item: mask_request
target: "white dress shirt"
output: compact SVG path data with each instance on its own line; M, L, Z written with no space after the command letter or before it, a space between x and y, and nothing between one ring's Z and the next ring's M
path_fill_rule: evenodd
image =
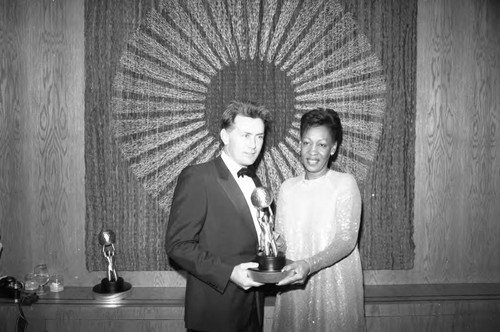
M251 202L251 195L256 186L252 178L247 176L238 177L237 173L242 167L235 162L232 158L223 151L221 154L222 159L239 186L246 200L248 206L250 210L254 224L259 239L260 241L260 234L261 232L259 223L257 218L258 214L257 210Z

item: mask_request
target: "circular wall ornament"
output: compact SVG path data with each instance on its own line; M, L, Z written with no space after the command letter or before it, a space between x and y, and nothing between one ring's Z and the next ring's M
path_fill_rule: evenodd
M274 120L258 170L262 182L276 193L283 180L303 172L299 159L299 124L301 115L306 111L318 107L332 108L340 114L344 130L344 141L334 168L353 174L361 187L377 151L385 107L386 85L380 61L374 53L368 40L359 30L353 17L336 1L262 0L206 0L165 0L148 14L143 23L128 40L121 56L113 83L111 126L120 148L132 171L163 209L169 209L177 177L184 167L212 159L220 152L219 119L225 107L231 100L249 100L265 106L273 112Z

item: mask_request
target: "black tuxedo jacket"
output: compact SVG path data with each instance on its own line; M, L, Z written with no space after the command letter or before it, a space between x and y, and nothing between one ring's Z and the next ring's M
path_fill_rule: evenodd
M203 164L189 166L183 170L179 176L174 194L166 236L166 247L167 255L188 272L185 305L185 322L188 329L207 331L260 331L262 326L263 296L259 290L254 288L245 291L229 280L234 265L254 260L258 245L257 235L250 211L242 192L220 156L211 161Z

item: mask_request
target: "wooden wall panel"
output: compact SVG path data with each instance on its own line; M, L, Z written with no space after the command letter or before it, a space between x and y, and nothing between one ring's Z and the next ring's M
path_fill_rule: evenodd
M437 283L462 282L500 282L500 265L496 253L500 252L500 241L496 240L500 232L500 120L500 53L499 46L500 6L496 0L419 0L418 7L416 160L415 171L415 235L416 253L414 270L405 271L366 271L365 278L366 284ZM84 0L52 1L0 0L0 232L4 249L0 262L0 271L20 277L37 262L45 259L52 271L63 272L67 285L92 286L103 277L103 273L88 273L85 268L84 245L85 203L84 188L84 125L83 121L84 75ZM183 277L175 272L122 272L123 276L135 286L178 286L184 283Z
M500 139L499 122L500 60L499 37L500 15L498 1L482 1L462 0L458 1L419 1L417 56L417 120L416 129L415 236L416 249L415 268L411 271L365 271L365 282L369 284L412 283L497 282L500 276L500 261L492 253L500 252L500 243L497 239L500 232L499 216L500 188Z
M93 320L86 319L84 320L60 321L48 321L46 331L63 331L86 332L104 331L109 332L135 332L146 331L151 332L172 331L185 331L183 320L134 320L130 319L121 321Z
M27 191L23 189L29 185L30 178L29 174L30 140L28 139L29 125L26 121L28 113L30 96L26 87L29 83L25 61L26 38L28 23L28 16L26 12L26 4L21 2L1 0L0 5L0 125L0 235L4 248L0 263L0 275L9 272L17 266L25 266L30 259L31 252L36 249L29 240L31 223L29 213L29 197Z
M466 284L366 286L365 310L367 330L371 332L400 331L482 331L500 331L500 284ZM91 289L85 287L67 287L64 292L41 297L37 303L23 308L29 323L28 332L41 331L156 331L185 332L183 319L184 315L184 288L135 287L121 303L105 303L94 300ZM0 331L14 331L14 323L18 314L16 305L10 301L0 298ZM271 331L275 298L268 297L264 310L264 331Z
M78 123L78 112L74 112L78 105L78 99L71 99L73 86L72 82L79 69L71 63L74 39L69 29L74 23L70 9L66 2L39 1L30 3L27 7L31 29L28 34L27 68L30 79L29 90L30 96L29 105L31 114L25 119L29 124L30 157L32 158L30 170L33 179L30 185L31 243L37 249L32 252L32 264L47 262L52 267L64 273L63 264L55 264L55 262L64 262L67 258L67 243L73 233L80 228L72 222L72 218L78 211L71 208L69 190L78 183L72 165L79 148L78 138L69 134L74 132L74 125Z
M0 141L2 148L0 179L2 196L8 198L2 202L0 230L5 248L1 262L4 272L19 277L28 272L39 262L46 262L51 270L63 273L70 284L72 280L90 279L84 269L83 257L78 258L83 251L84 209L84 180L85 168L83 158L83 89L84 85L83 62L83 1L3 1L7 38L12 41L3 50L16 57L3 57L7 70L0 71L1 80L6 82L8 99L0 98L2 105L2 135Z
M500 325L499 321L490 315L480 315L472 316L466 315L464 316L423 316L401 317L380 317L368 319L367 331L374 332L400 331L411 332L433 331L448 332L468 332L472 331L491 332L495 332L500 329Z

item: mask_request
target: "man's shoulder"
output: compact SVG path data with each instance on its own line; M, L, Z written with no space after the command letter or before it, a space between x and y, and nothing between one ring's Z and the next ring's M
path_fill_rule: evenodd
M185 175L189 174L191 175L196 174L200 174L202 175L207 173L210 169L214 169L216 164L216 159L213 159L208 161L200 163L189 165L184 168L181 172L181 175Z

